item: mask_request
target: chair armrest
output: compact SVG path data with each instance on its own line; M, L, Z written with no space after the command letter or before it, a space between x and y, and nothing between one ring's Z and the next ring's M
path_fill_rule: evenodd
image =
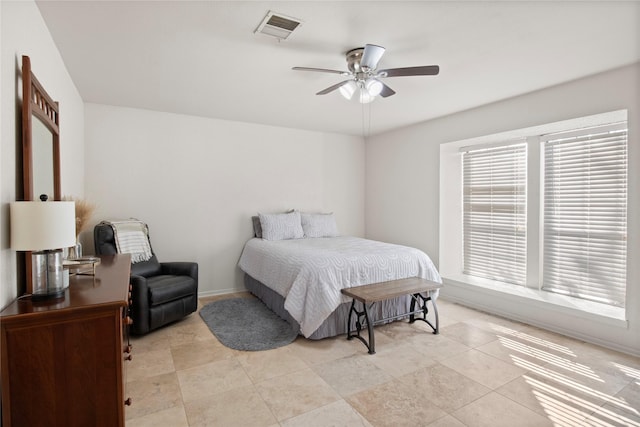
M198 283L198 264L194 262L166 262L160 263L162 274L175 275L184 275L192 277Z
M133 323L131 326L131 331L135 334L143 334L148 332L150 327L148 314L149 312L149 294L147 280L144 276L131 275L130 277L131 291L132 295L131 297L132 303L130 307L131 311L131 316Z

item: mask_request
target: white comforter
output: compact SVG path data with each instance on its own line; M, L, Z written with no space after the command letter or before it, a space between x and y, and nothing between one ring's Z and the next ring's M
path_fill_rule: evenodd
M340 290L344 288L409 277L420 277L439 282L441 278L429 257L423 252L414 248L358 238L342 236L331 238L314 238L271 241L255 238L247 242L239 262L239 267L245 272L280 294L285 298L285 308L300 325L302 335L309 337L340 304L349 300L341 294Z

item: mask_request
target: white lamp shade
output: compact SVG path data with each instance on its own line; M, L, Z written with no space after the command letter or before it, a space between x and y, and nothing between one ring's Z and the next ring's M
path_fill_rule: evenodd
M366 88L362 87L363 88L360 88L359 102L363 104L367 104L372 102L374 101L376 97L370 94Z
M34 251L65 248L76 244L75 223L75 201L20 201L11 203L10 207L11 227L11 249L18 251Z
M373 78L369 78L366 82L365 86L369 94L374 97L380 94L383 88L383 83L378 80Z
M341 86L340 86L339 90L343 97L347 99L347 100L351 100L357 88L356 82L352 80L347 83Z

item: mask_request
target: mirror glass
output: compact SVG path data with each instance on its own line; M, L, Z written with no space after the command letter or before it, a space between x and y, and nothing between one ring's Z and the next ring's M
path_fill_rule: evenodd
M38 200L42 194L46 194L49 200L54 200L54 192L53 135L43 122L34 116L32 122L32 157L33 179L33 199Z

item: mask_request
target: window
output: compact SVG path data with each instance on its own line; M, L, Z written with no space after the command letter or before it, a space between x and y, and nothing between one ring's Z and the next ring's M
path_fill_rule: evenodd
M526 143L520 142L500 146L465 150L462 156L463 162L463 269L465 274L521 285L524 285L526 278Z
M445 272L460 272L468 277L486 279L620 307L625 306L627 258L627 125L625 112L623 122L601 121L584 125L591 118L575 119L569 127L566 123L548 125L512 133L509 137L517 142L493 144L486 137L458 149L458 166L461 170L459 185L461 193L460 217L452 214L441 220L446 227L457 223L460 230L459 261L444 257L442 264ZM441 246L455 252L456 243L441 242ZM448 162L452 153L448 148L441 160ZM613 112L601 116L612 117ZM445 206L454 207L454 201Z
M617 306L624 306L626 283L626 261L627 165L627 134L626 123L616 125L585 129L575 132L546 135L542 139L544 150L544 217L543 284L541 289Z

